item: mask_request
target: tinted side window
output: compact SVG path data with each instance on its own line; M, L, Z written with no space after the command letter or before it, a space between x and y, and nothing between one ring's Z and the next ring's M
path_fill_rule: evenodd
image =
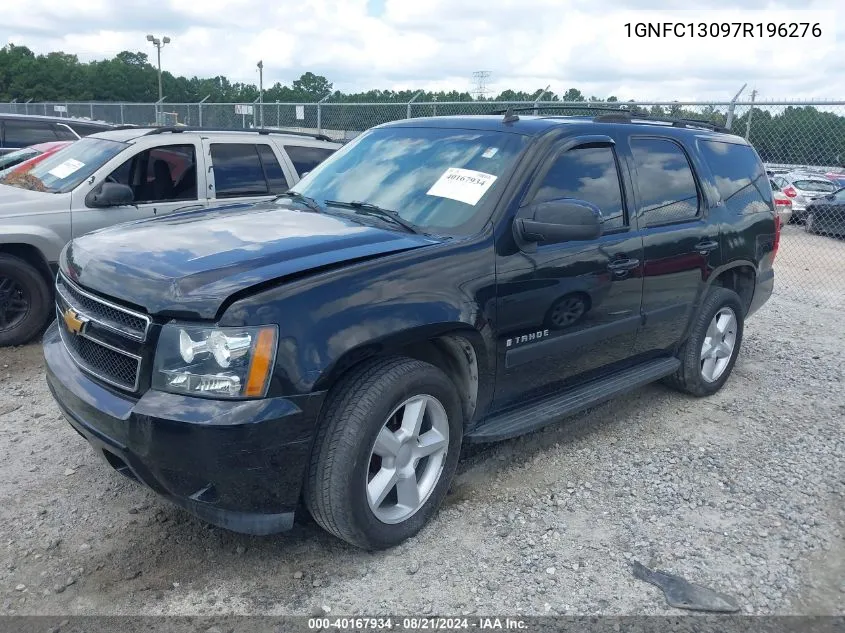
M583 146L568 151L559 156L545 176L533 201L540 202L564 198L572 198L587 201L599 207L602 213L604 231L625 227L625 222L619 173L613 149L608 146Z
M5 146L10 147L23 147L44 142L50 142L58 140L57 136L53 130L50 123L35 121L21 121L8 119L4 122L5 130Z
M269 191L256 145L252 144L212 144L210 149L215 181L216 193L216 198L222 198L257 195L267 195Z
M301 177L304 173L312 171L318 165L331 155L334 151L333 149L318 147L297 146L293 145L286 145L285 148L297 172Z
M681 147L672 141L661 139L632 139L631 144L636 170L635 177L640 195L639 208L647 224L658 224L687 220L697 217L699 209L699 198L693 174L687 158Z
M270 193L275 194L283 193L289 189L289 185L279 162L272 148L268 145L263 144L257 146L260 158L269 187Z
M767 176L761 163L756 154L750 146L714 141L701 141L700 145L701 151L713 174L720 195L728 210L741 214L765 211L771 208L771 196L766 185Z

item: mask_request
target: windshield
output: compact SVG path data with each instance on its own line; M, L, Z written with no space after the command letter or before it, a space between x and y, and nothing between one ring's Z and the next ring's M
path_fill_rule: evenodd
M825 180L818 180L804 179L802 180L797 180L793 181L793 185L799 189L809 191L832 193L838 188L833 182Z
M125 148L126 144L109 140L90 138L84 138L60 150L34 167L25 174L17 174L13 171L0 177L0 184L4 184L37 191L56 193L70 191L91 175L100 167Z
M503 184L529 139L523 136L504 132L435 128L390 127L371 130L357 138L318 166L292 189L323 204L327 201L364 202L394 211L403 219L427 232L451 235L475 233L489 218L491 210L488 203ZM354 212L329 205L331 212Z
M37 150L27 147L0 156L0 171L6 170L23 162L39 154Z

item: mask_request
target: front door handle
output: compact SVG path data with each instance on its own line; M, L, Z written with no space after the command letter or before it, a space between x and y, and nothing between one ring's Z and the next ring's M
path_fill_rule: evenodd
M705 254L714 250L719 247L719 243L715 241L711 240L705 240L696 244L694 248L702 254Z
M608 264L607 268L612 272L620 272L632 270L638 267L640 263L638 259L618 259L620 260L615 260Z

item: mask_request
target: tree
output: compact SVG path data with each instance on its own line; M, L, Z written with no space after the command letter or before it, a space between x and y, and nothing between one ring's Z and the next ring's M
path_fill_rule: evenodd
M332 91L333 84L328 81L325 77L313 74L312 72L306 72L298 79L292 82L292 86L293 90L301 95L301 101L318 101L323 98Z
M586 101L583 95L579 90L574 88L570 88L564 93L562 97L562 101L567 102L575 102Z

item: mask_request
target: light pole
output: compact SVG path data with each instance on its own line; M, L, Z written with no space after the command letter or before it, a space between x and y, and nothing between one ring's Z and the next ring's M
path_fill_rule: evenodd
M259 118L260 116L259 124L260 128L264 128L263 96L263 61L261 60L257 63L257 67L259 71Z
M146 36L147 41L151 42L157 49L158 84L159 104L163 99L161 60L161 48L172 40L167 36L165 36L160 39L150 34ZM157 123L160 123L160 118L157 105L156 114Z

